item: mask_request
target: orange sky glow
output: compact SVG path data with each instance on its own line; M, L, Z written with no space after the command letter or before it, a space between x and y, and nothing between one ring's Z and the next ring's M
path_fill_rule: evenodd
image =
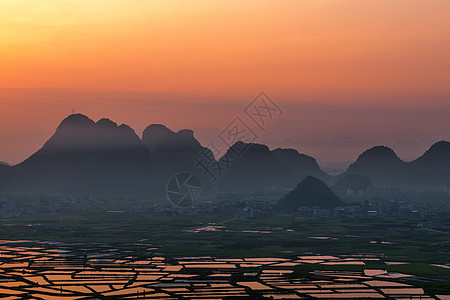
M176 129L185 127L196 128L205 141L221 128L263 89L289 109L284 121L274 126L272 135L265 138L272 141L283 132L282 139L312 139L310 125L287 126L287 121L312 116L303 116L301 103L305 103L307 112L313 104L330 108L309 124L316 124L313 138L330 140L343 136L372 140L359 148L376 142L385 143L414 138L425 141L411 152L404 152L406 156L414 156L424 149L430 139L450 139L450 125L443 117L433 121L433 109L440 113L447 112L450 92L450 2L446 0L339 0L282 0L278 1L258 0L163 0L0 0L0 161L17 163L41 146L61 120L75 107L93 118L110 117L133 126L138 132L151 123L166 123ZM351 128L364 126L336 116L339 107L353 107L369 124L359 133ZM397 131L385 126L376 131L377 118L370 114L370 107L377 107L385 114L394 111L400 113L387 118ZM340 132L330 131L327 118L343 124ZM312 149L308 152L324 160L332 159L331 154ZM353 159L359 149L350 151L348 157L336 157L340 160ZM415 112L426 111L427 120L421 120ZM294 147L310 149L299 141ZM385 137L383 131L396 132ZM406 115L400 112L406 107Z

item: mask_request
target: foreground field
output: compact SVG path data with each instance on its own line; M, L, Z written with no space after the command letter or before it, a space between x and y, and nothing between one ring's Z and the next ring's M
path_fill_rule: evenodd
M333 255L351 255L363 253L374 253L411 262L441 263L450 262L450 220L436 220L432 223L417 219L376 219L360 220L305 218L288 215L274 215L237 221L230 216L220 214L169 216L158 214L142 214L117 211L107 212L102 211L86 213L25 215L18 218L0 219L0 238L7 240L23 239L77 242L133 243L145 241L158 246L162 252L168 255L209 255L230 257L288 255L292 254L317 253Z
M109 260L131 256L130 261L151 259L154 255L169 260L179 257L204 257L215 264L217 258L235 259L235 267L248 273L244 265L248 263L243 258L276 258L278 263L288 263L277 268L287 269L292 279L312 280L348 279L345 274L350 274L360 281L362 276L377 277L377 280L389 280L423 289L422 295L450 294L449 284L450 280L450 234L449 222L445 220L436 220L432 223L417 219L389 219L349 220L306 218L290 215L274 215L238 221L227 215L217 214L190 216L168 216L160 214L144 214L115 211L105 212L94 211L87 213L24 215L18 218L0 220L0 238L6 241L28 240L38 242L63 242L72 245L91 245L92 251L111 249ZM80 249L67 246L63 250L72 251L78 259L84 255ZM274 267L275 263L252 266L261 274L261 265ZM111 250L127 247L130 255ZM25 263L35 260L31 256L19 259ZM314 283L315 288L321 289L320 283ZM239 286L246 291L252 287ZM321 255L334 258L320 259ZM221 273L221 267L212 273ZM377 291L382 297L388 294ZM6 264L8 256L1 259ZM304 257L319 256L308 260ZM272 286L258 279L259 283Z
M155 253L159 250L150 244L130 244L126 245L67 243L20 241L1 241L0 252L0 267L2 271L0 283L0 297L10 299L97 299L240 299L244 298L257 299L401 299L446 299L445 293L449 291L442 279L433 289L420 287L416 282L424 277L391 271L389 265L399 264L404 270L415 271L417 266L392 262L388 263L375 256L353 256L345 257L309 255L286 258L274 257L254 258L180 257L161 257ZM442 275L450 275L450 270L438 267L425 267L429 272L434 268Z

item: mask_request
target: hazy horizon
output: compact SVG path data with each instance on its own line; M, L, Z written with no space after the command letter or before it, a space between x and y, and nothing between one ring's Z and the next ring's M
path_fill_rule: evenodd
M0 89L0 101L6 103L9 109L0 112L2 126L0 132L1 149L0 160L13 164L17 164L39 149L53 133L61 121L74 110L96 120L107 117L120 124L124 123L132 127L140 137L146 126L157 123L165 125L175 131L183 129L192 129L197 139L205 146L222 131L234 117L243 115L243 109L256 95L232 98L185 95L158 95L134 92L112 92L65 89ZM282 107L284 114L268 126L266 132L258 132L259 139L255 142L267 144L271 149L279 147L295 149L302 153L315 157L324 170L342 169L355 160L364 150L377 145L385 145L391 147L404 161L412 160L420 156L436 141L450 139L449 121L447 117L448 105L444 103L440 106L426 107L417 102L407 106L365 105L336 104L303 100L297 102L287 101L269 93L270 97ZM39 107L48 107L40 111Z
M201 144L206 144L261 91L267 92L284 110L284 115L270 125L258 141L273 147L291 147L316 158L323 167L355 160L364 149L380 144L392 147L404 161L415 159L436 141L450 139L449 103L450 91L450 2L441 0L359 1L352 0L282 1L179 1L96 1L95 5L86 0L38 1L13 0L0 3L0 160L14 164L20 162L35 151L51 136L59 122L74 109L95 119L106 117L134 128L139 135L146 126L152 123L162 123L174 130L192 128Z

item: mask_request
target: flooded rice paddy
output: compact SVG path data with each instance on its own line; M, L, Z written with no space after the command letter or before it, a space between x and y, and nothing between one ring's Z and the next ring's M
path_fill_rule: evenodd
M324 266L343 265L364 265L369 261L380 259L372 256L342 257L313 255L284 258L271 257L263 258L165 257L153 245L147 244L120 245L98 244L75 244L22 241L0 241L0 298L5 299L190 299L238 299L242 298L275 299L450 299L443 296L426 294L423 289L398 281L413 276L408 274L390 273L382 269L366 269L362 272L338 271L317 269L301 275L295 274L295 268L301 265L311 265L316 264Z

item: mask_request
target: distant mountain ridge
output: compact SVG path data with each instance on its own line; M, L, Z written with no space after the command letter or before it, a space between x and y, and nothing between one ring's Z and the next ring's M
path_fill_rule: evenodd
M374 186L433 186L450 185L450 142L442 141L435 144L419 158L410 162L404 162L389 147L379 146L367 150L342 174L336 177L331 176L322 171L314 158L300 153L293 149L280 149L270 150L265 144L248 144L238 141L228 149L225 155L216 161L210 149L203 147L196 139L192 130L186 129L175 132L160 124L152 124L145 129L141 138L126 124L119 125L108 119L101 119L96 122L82 114L73 114L64 119L44 146L20 164L13 166L0 164L0 191L44 192L98 194L120 194L156 192L162 194L170 177L180 172L191 172L200 177L206 188L215 186L224 191L255 190L274 186L292 188L299 182L309 176L313 176L331 185L338 179L350 175L367 176ZM205 171L198 166L194 157L200 153L210 157L210 167L222 167L216 182L211 181ZM239 149L247 149L237 155Z
M450 186L450 143L446 141L441 141L432 145L422 156L408 164L407 172L408 170L407 178L410 184L417 185L431 185L435 186L440 185L445 185Z
M11 183L14 190L35 191L46 191L58 193L72 192L97 193L117 193L124 187L131 187L136 190L145 179L150 160L147 149L140 139L131 128L124 124L120 126L108 119L102 119L96 122L81 114L74 114L63 120L56 130L55 134L45 143L43 147L23 162L11 168Z
M254 189L263 187L278 186L284 184L288 179L292 180L294 175L292 171L278 160L272 151L265 145L253 143L249 144L241 142L237 142L232 145L221 159L219 159L219 163L224 166L228 166L229 170L224 170L222 178L219 179L218 185L226 189L238 190L251 188ZM238 149L246 149L239 157L235 154L241 151L233 151L233 148ZM227 162L226 160L232 161Z
M400 159L391 148L380 146L374 147L366 151L359 156L355 163L351 164L345 173L340 176L351 175L357 175L366 176L370 178L375 186L433 186L450 185L450 143L446 141L441 141L434 144L421 156L415 160L410 162L406 162Z
M64 119L44 146L20 164L12 167L2 165L0 169L1 189L16 191L95 194L106 192L111 194L133 192L155 191L162 194L170 177L180 172L191 172L202 178L205 187L215 186L227 190L244 190L265 188L271 186L294 186L297 181L311 174L321 177L326 177L314 159L291 149L278 149L271 151L267 146L260 144L248 145L239 141L227 150L227 155L231 156L235 147L243 147L247 149L240 158L235 156L231 165L222 158L216 161L211 150L202 146L195 138L192 130L186 129L175 132L161 124L151 124L143 132L141 140L127 124L119 125L108 119L101 119L96 122L83 114L73 114ZM213 168L225 163L230 165L218 174L217 182L210 181L204 170L198 166L194 158L201 153L210 158L209 165Z
M177 132L174 132L165 126L160 124L152 124L143 131L142 141L149 153L151 168L153 171L153 183L163 187L173 175L182 172L189 172L201 177L202 170L196 166L194 159L195 156L204 150L204 154L210 157L216 162L210 149L204 147L195 139L193 131L188 129L184 129Z
M360 175L369 177L372 181L374 185L388 185L392 182L399 182L404 179L404 175L406 163L399 158L393 150L385 146L377 146L363 152L354 163L350 165L344 175Z
M10 174L11 166L5 163L0 163L0 191L5 188L9 179Z
M272 152L277 160L278 160L283 164L288 167L289 170L293 172L297 182L298 181L309 176L313 176L322 180L326 182L330 182L332 180L332 176L329 175L322 171L315 158L301 153L294 149L284 148L278 148L272 151Z

